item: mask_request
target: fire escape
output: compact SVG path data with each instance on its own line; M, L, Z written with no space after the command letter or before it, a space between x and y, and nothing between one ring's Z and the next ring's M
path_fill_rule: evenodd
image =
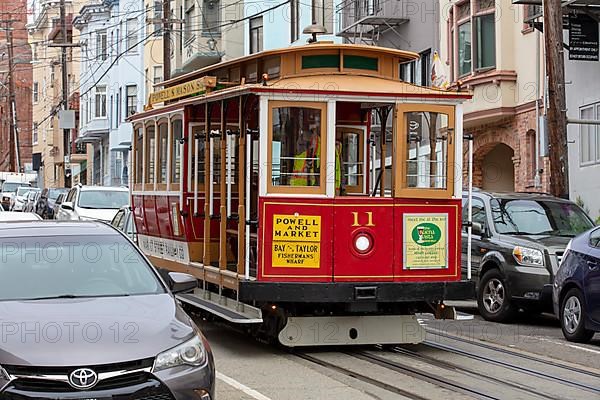
M393 2L385 0L343 0L336 8L336 14L340 21L341 28L337 35L344 38L349 43L356 44L377 45L382 35L390 31L394 33L404 42L409 43L407 39L397 31L397 27L408 22L409 20L406 15L406 4L402 1L397 1Z

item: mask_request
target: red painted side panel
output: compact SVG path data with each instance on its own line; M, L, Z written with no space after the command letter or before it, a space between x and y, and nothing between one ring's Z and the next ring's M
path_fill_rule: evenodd
M333 201L329 199L311 199L259 198L260 217L258 235L258 279L265 281L296 281L329 282L333 281Z
M393 281L394 249L394 202L392 198L345 197L335 199L334 216L334 281ZM357 248L357 239L361 245Z
M155 196L151 195L143 197L144 203L144 214L147 230L147 234L151 236L155 236L160 237L160 233L159 229L155 205Z
M173 231L171 219L170 204L168 196L155 196L157 218L161 237L170 239L173 238Z
M139 195L134 195L132 201L133 208L133 212L135 220L136 227L138 234L147 235L148 232L145 221L144 207L144 203L143 196Z

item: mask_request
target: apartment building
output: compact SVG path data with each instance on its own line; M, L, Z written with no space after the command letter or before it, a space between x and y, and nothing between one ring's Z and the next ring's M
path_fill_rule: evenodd
M25 27L27 22L26 13L27 5L25 0L17 0L13 2L1 2L0 7L0 171L9 171L32 172L32 111L31 107L32 87L32 79L31 50L28 44L27 31ZM11 95L11 79L14 90L15 116L13 119ZM18 137L18 155L15 149ZM12 54L13 58L9 63L9 54ZM12 126L16 122L16 131Z
M509 0L440 0L438 4L440 15L440 53L442 60L448 68L453 88L469 89L473 92L473 99L464 105L464 131L474 135L474 185L485 189L508 191L549 191L549 162L545 149L542 117L544 112L542 97L544 92L543 65L543 37L526 22L531 16L539 13L539 7L515 5Z
M69 151L65 153L64 142L64 131L59 126L58 114L62 107L62 88L61 49L50 45L62 42L59 2L48 0L34 0L30 5L28 31L32 54L33 76L33 92L32 96L33 112L32 132L33 142L33 152L40 160L38 185L42 187L65 187L65 172L70 176L71 184L90 182L90 167L91 160L87 157L87 145L75 142L78 134L77 128L69 130ZM81 56L80 47L67 47L67 73L68 109L79 110L79 60ZM82 1L65 1L67 39L68 43L79 43L79 37L73 30L73 16L81 6ZM75 111L75 123L79 117L79 113ZM65 154L71 155L65 160Z
M81 44L80 125L77 143L88 143L92 147L93 161L92 183L96 185L127 185L129 177L129 157L132 133L132 126L126 119L143 108L144 98L145 75L143 69L144 44L147 38L145 23L146 12L140 1L94 0L88 2L80 8L74 20L74 24L79 33Z

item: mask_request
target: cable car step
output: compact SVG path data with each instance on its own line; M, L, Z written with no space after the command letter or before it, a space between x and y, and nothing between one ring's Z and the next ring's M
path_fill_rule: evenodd
M230 322L238 324L251 324L262 323L262 313L260 309L248 305L234 300L233 299L200 289L196 289L193 293L189 293L176 295L177 299L192 306L200 308L208 312L224 319Z
M419 322L415 315L375 315L371 316L334 316L312 317L289 317L285 326L280 332L278 337L281 344L288 347L354 345L385 344L416 344L425 341L426 332Z

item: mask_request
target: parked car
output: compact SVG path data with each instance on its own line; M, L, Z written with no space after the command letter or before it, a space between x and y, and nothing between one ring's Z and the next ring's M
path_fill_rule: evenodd
M35 212L35 205L37 202L41 194L41 191L33 191L35 192L29 194L26 200L26 202L24 206L23 211L31 212Z
M54 219L54 204L58 197L62 193L67 193L69 189L65 188L45 188L42 192L34 207L35 212L37 213L45 219Z
M18 321L17 327L41 327L42 337L52 330L52 336L40 341L37 335L4 333L0 354L0 399L111 399L214 399L215 366L212 353L207 341L193 321L179 306L173 294L193 290L197 285L196 277L180 273L170 273L167 281L163 280L141 251L121 233L107 224L99 222L70 222L45 221L32 223L5 223L0 230L0 248L11 245L0 266L0 314L5 322Z
M68 193L61 193L57 198L54 203L53 211L52 216L53 214L53 219L56 219L56 216L59 209L67 194Z
M37 214L29 212L4 211L0 213L0 222L28 221L39 221L42 219ZM4 227L1 228L4 229Z
M5 210L9 210L19 187L31 187L30 183L26 183L18 181L6 181L2 183L0 191L0 199L1 205Z
M532 312L552 311L552 283L565 249L570 239L594 226L589 216L573 202L544 194L522 193L495 193L476 190L473 194L472 257L471 266L477 289L477 303L480 314L487 320L501 322L509 321L520 308ZM465 275L467 264L467 229L463 228L462 269ZM467 221L467 193L463 197L463 221Z
M555 315L559 317L563 334L568 341L587 342L592 338L595 332L600 332L600 227L596 227L574 238L569 244L555 278L553 290L553 299Z
M137 231L136 229L132 211L130 206L123 206L117 213L111 222L112 226L126 234L134 243L138 244L137 237Z
M108 222L112 220L121 207L130 204L129 192L127 188L118 187L86 186L78 185L71 189L62 203L56 215L56 219L61 220L102 220Z
M23 211L25 205L27 201L27 197L30 192L35 192L41 190L38 188L34 188L27 186L22 186L17 189L13 198L12 197L10 208L11 211Z

